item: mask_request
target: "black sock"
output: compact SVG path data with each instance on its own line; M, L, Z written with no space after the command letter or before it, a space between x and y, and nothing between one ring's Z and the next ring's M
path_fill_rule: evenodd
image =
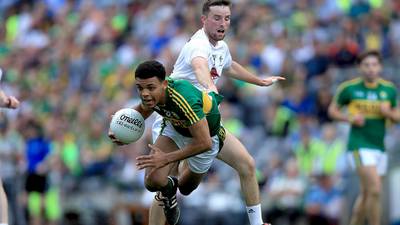
M167 185L162 188L161 192L164 197L170 197L174 195L175 193L174 188L174 184L172 179L168 178L168 182Z

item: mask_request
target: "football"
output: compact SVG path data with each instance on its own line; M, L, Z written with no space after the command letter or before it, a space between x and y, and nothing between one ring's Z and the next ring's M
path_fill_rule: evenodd
M131 108L124 108L117 111L113 116L110 125L110 129L114 134L117 139L126 144L128 144L136 141L143 135L145 128L145 124L143 116L137 111Z

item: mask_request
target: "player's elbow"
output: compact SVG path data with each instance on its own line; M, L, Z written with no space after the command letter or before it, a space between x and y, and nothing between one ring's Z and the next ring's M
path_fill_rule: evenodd
M200 143L199 150L200 148L202 153L203 152L210 150L212 147L212 140L211 138L207 138L203 140Z
M335 118L336 110L331 104L328 108L328 116L332 119L334 119Z

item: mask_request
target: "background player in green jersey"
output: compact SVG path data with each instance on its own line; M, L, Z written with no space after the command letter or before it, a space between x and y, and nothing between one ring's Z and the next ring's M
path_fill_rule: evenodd
M164 67L156 61L146 61L138 66L135 72L136 83L142 102L134 108L146 118L155 111L163 117L163 125L161 133L153 145L149 145L151 151L149 155L145 155L137 157L137 168L146 169L145 184L147 189L152 192L158 192L156 198L163 201L164 207L164 213L169 224L173 225L177 224L180 212L176 200L176 192L178 188L182 194L187 195L197 188L203 177L211 166L221 147L225 138L225 130L220 124L220 114L217 106L223 98L214 92L208 93L198 90L187 80L165 80L166 73ZM171 169L175 163L186 158L186 165L180 174L179 179L169 176ZM111 134L113 141L118 143L115 137Z
M329 108L329 114L334 119L350 123L351 127L347 148L351 166L356 169L360 183L360 192L354 207L350 224L355 225L363 224L366 218L370 225L380 225L381 206L380 205L382 184L381 177L386 173L387 163L387 157L384 146L384 138L387 119L398 123L400 119L400 114L396 102L397 93L396 88L391 82L386 81L381 78L382 64L382 59L378 51L369 51L359 56L359 67L361 76L352 80L341 83ZM347 106L347 114L341 110L342 106Z

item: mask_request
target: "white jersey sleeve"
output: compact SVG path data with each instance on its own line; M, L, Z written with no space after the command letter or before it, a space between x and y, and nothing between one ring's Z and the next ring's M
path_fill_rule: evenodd
M210 50L208 42L200 39L193 39L195 40L190 40L184 47L182 50L183 56L186 64L192 65L191 64L192 60L197 57L201 57L207 60Z

